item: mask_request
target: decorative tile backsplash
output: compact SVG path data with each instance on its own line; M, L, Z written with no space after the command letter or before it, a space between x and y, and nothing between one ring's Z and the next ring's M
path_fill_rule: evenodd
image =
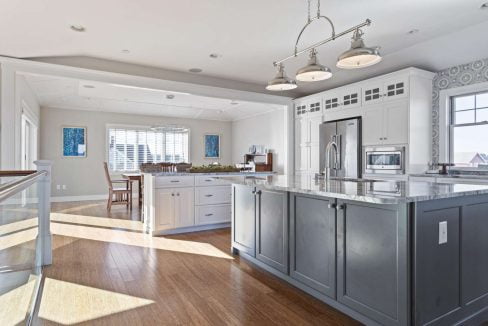
M449 89L483 82L488 82L488 57L487 59L479 60L469 63L457 66L454 66L444 70L439 71L433 79L433 95L432 126L432 148L433 162L438 162L439 158L439 94L441 90Z

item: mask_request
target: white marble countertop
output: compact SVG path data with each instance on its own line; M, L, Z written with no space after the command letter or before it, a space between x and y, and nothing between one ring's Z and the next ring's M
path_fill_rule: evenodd
M222 176L226 175L239 176L244 176L248 175L253 176L251 175L263 176L275 174L275 172L210 172L212 173L206 172L199 173L183 172L146 172L148 173L142 172L144 174L150 174L153 176L161 176L159 177L166 176Z
M258 187L271 190L286 191L349 200L353 200L381 204L396 204L465 196L474 195L488 194L488 185L456 184L448 184L427 182L395 181L358 182L338 180L329 180L317 179L313 176L299 176L273 175L271 176L236 176L222 177L222 179L230 181L231 183Z
M418 174L411 174L408 176L417 177L422 177L451 178L468 179L483 180L487 180L488 182L488 175L486 174L443 174L425 173L422 173Z

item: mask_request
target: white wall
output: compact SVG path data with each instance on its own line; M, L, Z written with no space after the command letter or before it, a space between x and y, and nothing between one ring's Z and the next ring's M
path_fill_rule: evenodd
M102 164L106 159L106 124L138 125L142 126L174 124L190 127L190 158L193 165L207 164L216 160L204 159L203 146L203 134L208 133L221 133L221 164L232 164L232 138L231 123L217 121L173 118L114 113L56 109L42 107L41 116L40 159L53 160L52 187L52 196L56 197L65 196L91 196L107 194L108 188L105 178ZM87 126L87 158L66 158L62 157L61 130L62 125ZM56 190L58 184L67 186L67 190Z
M233 163L242 163L244 154L248 153L248 150L251 145L263 145L273 151L273 170L281 174L285 173L287 162L287 144L286 140L288 133L286 130L292 130L285 127L287 111L284 109L268 112L268 113L232 122L232 159Z

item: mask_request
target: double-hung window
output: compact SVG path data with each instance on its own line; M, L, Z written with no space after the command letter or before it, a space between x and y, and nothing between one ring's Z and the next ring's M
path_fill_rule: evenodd
M450 114L450 162L462 167L479 167L488 166L488 92L482 92L471 94L451 97Z
M189 161L189 129L180 127L169 127L145 128L118 126L107 126L107 133L108 141L107 148L108 164L111 171L133 171L139 169L140 164L145 163L154 163L165 162L180 163Z

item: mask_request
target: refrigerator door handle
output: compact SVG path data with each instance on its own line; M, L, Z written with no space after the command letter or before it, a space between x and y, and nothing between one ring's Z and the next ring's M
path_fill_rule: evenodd
M340 134L334 136L337 147L335 163L335 170L341 170L341 148L342 150L341 138L342 138Z

